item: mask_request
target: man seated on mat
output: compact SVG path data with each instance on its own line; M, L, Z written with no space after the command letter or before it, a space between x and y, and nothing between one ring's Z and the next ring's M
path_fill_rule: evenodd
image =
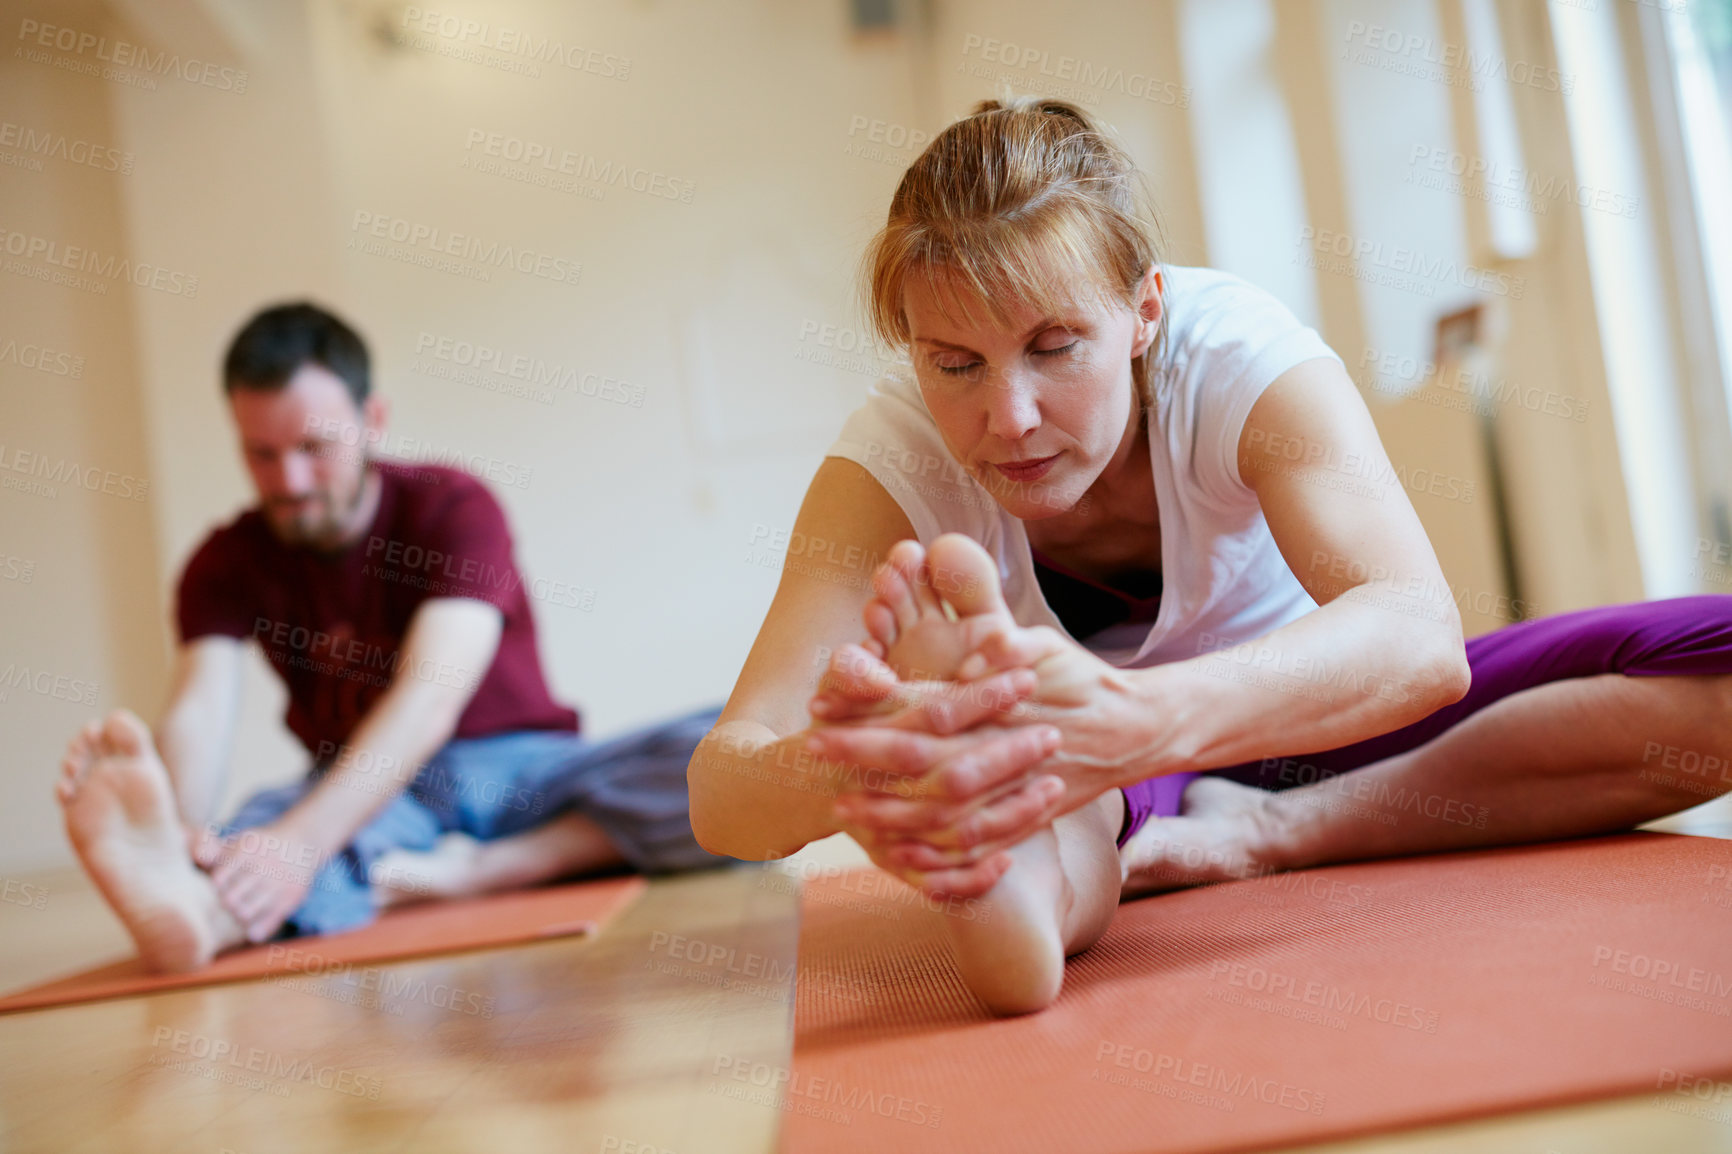
M205 539L180 577L177 615L181 642L172 695L155 735L125 709L86 726L69 745L56 791L78 856L155 971L196 969L224 949L281 935L330 933L369 923L379 908L418 898L471 895L623 866L651 873L726 863L697 846L689 825L685 765L715 717L713 708L603 743L579 736L577 713L551 698L538 657L534 625L503 510L480 482L459 470L385 463L366 452L383 434L388 406L370 391L368 351L351 327L312 304L289 304L259 312L235 337L224 362L225 389L259 504ZM231 752L245 642L256 642L288 689L287 724L314 759L306 780L253 795L224 827L210 826Z

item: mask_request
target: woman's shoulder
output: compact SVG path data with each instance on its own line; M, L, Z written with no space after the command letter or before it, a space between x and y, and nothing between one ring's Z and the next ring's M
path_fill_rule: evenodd
M1265 370L1274 362L1284 368L1298 360L1316 356L1335 356L1318 333L1273 293L1229 272L1203 267L1163 266L1167 320L1165 375L1198 378L1240 377L1250 368Z
M1269 385L1292 366L1320 357L1339 358L1316 331L1298 318L1276 295L1230 273L1205 268L1167 268L1167 347L1153 376L1160 422L1176 453L1184 454L1183 472L1219 500L1242 504L1251 493L1237 472L1237 450L1249 412Z
M965 532L979 540L986 539L999 512L995 502L953 458L923 400L911 366L896 366L885 372L870 389L864 402L852 413L826 455L851 460L864 467L900 505L923 542L947 531Z
M838 438L838 444L848 444L876 458L895 449L916 449L924 453L936 446L942 451L942 437L921 396L918 383L910 366L898 364L888 368L870 388L864 400L847 419Z
M1300 325L1297 317L1275 294L1235 274L1223 270L1198 266L1178 266L1164 265L1162 269L1165 285L1164 304L1167 311L1169 333L1183 337L1223 339L1278 320L1287 325Z

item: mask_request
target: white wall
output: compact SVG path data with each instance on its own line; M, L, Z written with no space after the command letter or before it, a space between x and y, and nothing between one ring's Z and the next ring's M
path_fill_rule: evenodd
M0 599L0 776L6 804L0 808L0 868L64 860L66 851L51 787L66 738L99 707L136 700L153 709L154 675L167 659L160 556L153 514L161 480L137 431L143 419L139 341L132 290L106 278L74 287L31 276L57 271L45 258L67 259L67 245L89 250L104 263L132 252L123 210L145 162L117 130L102 83L20 59L8 48L0 62L0 185L0 248L23 255L0 255ZM65 21L103 28L95 6L61 5ZM94 155L115 170L72 161ZM29 150L26 132L42 150Z
M1428 0L1234 2L1264 23L1236 32L1199 5L1099 0L1080 19L1042 5L934 0L906 35L857 38L837 2L444 3L439 13L592 50L606 76L545 62L529 76L503 52L404 25L409 6L383 0L248 4L235 0L60 2L13 18L119 38L246 72L245 91L122 69L155 87L92 76L18 53L0 53L0 120L111 145L132 158L124 175L64 163L0 164L0 227L142 260L198 282L196 296L111 282L103 296L13 273L0 277L0 335L82 356L76 380L0 360L0 444L150 482L144 499L0 489L0 667L41 669L94 685L90 705L14 689L0 703L0 869L58 865L69 859L48 789L60 746L85 716L121 703L152 715L164 696L170 595L182 561L208 529L250 501L216 376L221 350L240 320L267 301L312 294L349 316L369 339L397 439L490 468L517 531L519 559L530 575L594 591L593 611L535 605L554 688L604 734L725 696L773 592L779 559L763 539L787 528L828 441L877 373L853 295L857 261L918 141L1003 85L1073 98L1111 124L1151 181L1172 261L1235 265L1321 324L1352 366L1365 346L1423 354L1440 298L1392 292L1297 265L1294 232L1319 220L1386 243L1471 256L1462 199L1405 183L1413 143L1454 141L1460 115L1443 86L1337 59L1349 21L1379 19L1426 33L1444 26ZM583 264L576 285L494 268L485 281L367 252L357 214L396 219ZM474 132L658 173L693 191L688 204L609 185L600 199L483 170ZM479 344L614 383L641 406L563 391L546 403L460 382L423 345ZM1485 465L1471 426L1418 402L1378 414L1396 460L1477 478ZM298 773L302 756L277 724L282 692L254 661L231 801L261 783ZM1543 577L1578 605L1629 587L1617 565L1547 519ZM1420 504L1452 575L1493 588L1485 504ZM1545 464L1610 442L1609 426L1592 436L1546 426L1518 477L1529 511L1558 505ZM1574 332L1529 301L1516 351L1553 373ZM1269 212L1256 160L1269 147L1281 152L1282 213ZM1584 524L1625 514L1598 498L1568 498ZM92 54L47 49L48 57L88 66Z

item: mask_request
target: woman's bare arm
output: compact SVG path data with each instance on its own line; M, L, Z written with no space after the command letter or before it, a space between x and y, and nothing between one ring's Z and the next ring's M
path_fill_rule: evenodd
M1272 536L1294 574L1321 608L1255 641L1146 672L1158 691L1171 693L1180 683L1189 705L1181 769L1201 769L1344 745L1403 727L1464 696L1470 682L1459 613L1432 546L1358 390L1338 361L1320 358L1295 366L1276 380L1253 406L1241 436L1237 461L1242 479L1256 492Z
M864 799L856 820L880 837L911 836L931 843L899 864L926 869L970 863L1113 788L1156 776L1332 748L1400 728L1463 696L1469 682L1459 616L1433 551L1355 386L1333 359L1296 365L1270 386L1252 409L1239 443L1239 471L1258 498L1277 546L1320 609L1257 640L1193 657L1146 669L1117 670L1050 629L1020 629L996 635L982 647L989 668L1032 667L1041 679L1032 703L1035 717L1059 729L1063 744L1038 770L1064 778L1067 792L1053 810L983 842L952 836L956 797ZM822 744L828 754L871 766L907 737L868 724L825 733ZM1005 778L987 774L970 782L970 796L999 788Z
M895 501L862 466L832 457L820 464L791 532L779 588L718 724L699 747L688 768L692 827L699 842L709 851L754 861L783 856L838 830L831 814L840 770L835 763L820 762L802 748L809 718L805 708L834 652L863 638L862 611L871 596L871 573L896 541L914 536L912 525Z

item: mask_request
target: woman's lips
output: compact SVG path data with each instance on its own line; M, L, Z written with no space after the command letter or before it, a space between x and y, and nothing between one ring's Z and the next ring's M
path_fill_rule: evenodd
M1059 454L1054 454L1046 457L1026 459L1002 463L994 463L993 467L1010 481L1020 483L1034 482L1046 475L1057 461Z

